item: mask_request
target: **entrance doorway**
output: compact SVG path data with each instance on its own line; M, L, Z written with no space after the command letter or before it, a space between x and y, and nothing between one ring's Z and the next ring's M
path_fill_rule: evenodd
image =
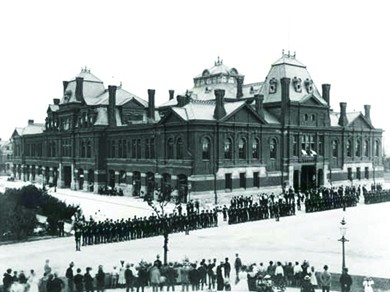
M70 188L71 186L71 166L65 166L63 167L64 183L64 188Z
M178 201L181 203L187 203L188 199L187 200L188 194L188 183L187 176L182 174L181 174L179 175L178 176Z
M317 188L316 187L316 169L314 165L309 165L311 166L302 166L301 177L301 190L304 191Z

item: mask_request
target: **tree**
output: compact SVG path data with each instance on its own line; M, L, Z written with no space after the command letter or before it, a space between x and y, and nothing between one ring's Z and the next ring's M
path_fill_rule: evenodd
M166 208L171 197L171 190L162 192L160 191L156 191L157 196L157 200L153 200L150 195L146 199L148 205L152 208L156 215L158 219L162 221L162 226L164 241L163 249L164 251L164 265L167 265L168 261L167 256L168 258L168 247L169 235L172 231L172 227L167 217ZM176 205L173 211L175 210L178 205Z

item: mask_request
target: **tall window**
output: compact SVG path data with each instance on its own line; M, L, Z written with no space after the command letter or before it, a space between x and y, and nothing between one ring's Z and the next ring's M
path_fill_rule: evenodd
M368 157L369 155L369 141L367 140L365 140L364 143L363 153L365 157Z
M246 140L242 138L239 141L238 147L239 155L239 159L246 159Z
M172 138L170 138L167 143L167 158L169 159L173 159L174 155L174 143Z
M154 159L155 157L155 143L154 138L151 138L150 141L150 158Z
M81 154L80 155L81 157L85 157L86 156L85 141L81 141Z
M356 140L355 149L355 155L356 157L360 157L361 155L361 142L360 140Z
M149 139L145 139L145 158L147 159L151 158L149 156L150 152L150 148Z
M176 142L176 155L177 159L183 159L183 143L181 138L178 138Z
M380 152L379 143L379 142L377 139L375 142L375 156L378 157Z
M210 142L208 138L204 137L202 140L202 159L207 160L209 160L211 155L210 156L211 151L210 146Z
M270 158L275 159L276 159L277 147L276 139L274 138L270 140Z
M111 157L114 158L116 157L116 141L114 140L112 140L111 151Z
M318 138L318 155L319 155L323 156L324 154L324 137L323 135L319 135Z
M346 153L347 157L351 157L352 155L352 144L351 140L347 140L346 147Z
M227 159L232 159L232 142L230 138L228 138L225 140L224 149L224 158Z
M296 157L300 154L298 154L299 150L298 141L299 138L298 135L294 135L293 138L293 156L297 156Z
M88 140L87 145L87 157L90 158L92 157L92 149L91 142L92 141Z
M132 158L137 158L137 141L138 140L134 139L132 141Z
M137 157L138 159L141 158L141 139L137 139Z
M127 142L128 141L124 140L122 142L123 147L123 151L122 158L127 158Z
M336 157L334 158L338 157L338 144L337 140L333 140L332 143L332 157Z
M259 172L253 172L253 187L255 187L259 188L260 186L260 181Z
M225 189L232 190L232 174L230 173L226 173L225 176Z
M253 140L252 147L252 158L255 159L259 159L260 157L260 143L259 138L258 140L257 138Z

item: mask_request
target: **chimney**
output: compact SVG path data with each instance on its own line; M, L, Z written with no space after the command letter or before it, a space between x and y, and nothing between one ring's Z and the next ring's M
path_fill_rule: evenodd
M172 100L174 97L174 90L169 90L169 100Z
M216 99L216 101L214 113L213 117L217 120L221 119L222 118L226 115L226 111L224 107L224 100L225 90L219 89L215 89L214 92Z
M347 126L348 122L348 120L346 114L346 109L347 103L344 102L340 102L340 115L338 124L343 127Z
M53 101L54 105L59 105L60 101L60 99L54 98Z
M176 97L177 101L177 105L178 107L182 107L189 103L190 99L189 96L185 95L179 95Z
M280 79L281 85L281 113L282 123L284 124L288 123L289 119L289 109L288 109L290 98L289 99L290 80L291 82L290 78L284 77Z
M148 118L154 120L155 120L155 90L153 89L148 89Z
M33 119L29 119L28 121L28 125L33 125L34 124L34 120Z
M370 113L371 105L364 105L365 117L369 122L371 122L370 115Z
M330 89L331 85L329 84L322 84L322 96L325 101L326 101L329 106L330 104Z
M75 96L77 101L83 101L83 82L84 78L82 77L76 77L76 85Z
M264 95L255 94L255 105L256 111L263 119L264 117L264 106L263 108Z
M239 100L239 98L243 97L243 84L244 80L243 76L238 76L237 79L237 94L236 96Z
M116 110L115 112L116 106L116 94L117 86L111 85L108 86L109 95L108 114L108 125L112 127L115 127L116 125Z
M66 89L69 83L68 81L63 81L63 93L67 92L66 91Z

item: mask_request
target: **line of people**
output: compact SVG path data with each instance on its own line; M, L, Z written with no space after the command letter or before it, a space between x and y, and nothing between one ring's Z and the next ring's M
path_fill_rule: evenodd
M81 245L85 246L90 245L132 240L154 236L162 235L168 229L168 233L187 232L191 230L214 227L218 226L218 214L216 209L212 210L203 210L200 212L193 212L186 214L180 213L172 213L161 218L154 215L147 217L137 217L119 220L107 219L103 221L96 221L91 217L87 221L83 216L76 218L73 227L75 232L76 250L81 250Z

